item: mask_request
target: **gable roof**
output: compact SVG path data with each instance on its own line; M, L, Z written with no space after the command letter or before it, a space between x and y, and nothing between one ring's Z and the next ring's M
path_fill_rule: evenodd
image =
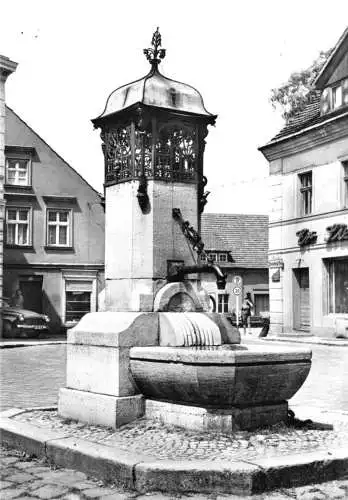
M100 193L87 182L82 175L78 172L59 155L39 134L35 131L12 109L7 105L5 105L5 113L7 116L7 120L11 114L29 130L42 143L62 162L77 176L94 192L96 193L99 198L102 198L102 194ZM6 127L5 142L5 147L20 147L24 145L17 142L23 142L23 137L21 141L18 141L18 137L13 132Z
M348 26L338 41L335 47L325 63L323 67L317 76L314 82L316 89L323 89L331 76L334 70L339 63L347 52L348 46Z
M234 267L251 268L268 268L268 229L269 217L264 215L207 213L202 215L201 224L201 235L207 251L231 251L234 261L231 265Z
M320 107L321 91L313 91L309 98L309 102L304 107L288 120L284 127L280 131L277 135L272 138L271 141L275 141L288 135L292 134L317 123L319 123L321 118L327 119L327 115L321 116L320 111Z
M329 113L321 114L321 99L322 91L326 84L330 83L330 79L340 63L347 67L347 61L343 59L347 56L348 46L348 26L340 38L314 82L316 88L310 92L306 105L287 121L285 125L266 145L259 148L260 152L266 147L281 140L284 140L311 127L339 117L347 112L347 107L339 108L334 111L330 111Z

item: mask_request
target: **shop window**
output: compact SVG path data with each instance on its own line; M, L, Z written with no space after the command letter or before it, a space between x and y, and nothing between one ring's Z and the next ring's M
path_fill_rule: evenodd
M6 158L6 184L12 185L23 186L30 186L30 162L28 159L12 158Z
M228 303L229 295L227 294L219 294L218 297L218 312L221 313L227 313L228 311Z
M78 280L67 280L65 287L65 323L76 323L86 314L92 311L92 292L93 286L92 281Z
M329 264L329 313L343 313L348 314L348 258L340 259L331 260Z
M31 240L30 230L31 226L30 221L31 208L22 208L8 207L6 210L6 241L7 245L26 246L31 245Z
M71 246L71 211L69 210L48 209L47 214L47 245L53 247L67 247Z
M268 312L269 310L269 294L263 293L254 293L254 307L255 315L259 315L262 312Z
M299 175L300 187L300 213L302 216L312 214L312 171L310 171Z

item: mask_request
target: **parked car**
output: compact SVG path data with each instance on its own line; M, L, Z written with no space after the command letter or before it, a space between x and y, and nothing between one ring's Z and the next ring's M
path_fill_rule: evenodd
M34 312L34 311L24 309L12 306L9 299L5 298L0 298L0 313L2 317L3 328L2 335L5 338L15 338L22 337L33 338L38 337L40 334L49 332L49 324L50 320L48 316Z

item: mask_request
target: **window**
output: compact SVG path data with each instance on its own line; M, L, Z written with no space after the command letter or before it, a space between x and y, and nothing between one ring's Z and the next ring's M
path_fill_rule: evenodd
M255 315L259 315L262 312L268 312L269 310L269 294L267 293L254 293L254 309Z
M343 172L344 191L343 199L344 201L344 205L347 206L348 206L348 160L342 162Z
M221 313L227 313L228 311L228 303L229 295L227 294L219 294L218 297L218 312Z
M16 208L8 207L6 210L6 244L11 245L25 246L30 245L30 216L31 210L28 208Z
M308 215L312 213L312 171L299 175L300 185L300 205L301 215Z
M22 186L26 186L30 185L30 180L29 169L30 161L27 159L23 159L7 158L6 163L6 184Z
M215 253L209 253L208 256L208 260L211 262L216 262L217 260L217 254Z
M332 106L334 110L342 105L342 88L340 84L339 86L333 87L332 90Z
M70 223L71 215L70 210L49 209L47 212L47 245L57 247L57 246L64 247L68 247L71 245L70 238Z
M329 264L329 313L348 313L348 259L346 258L344 259L339 259L331 260Z
M65 322L77 322L87 313L91 311L91 292L87 291L66 291L66 313Z
M219 256L219 262L227 262L227 254L225 253L220 253Z

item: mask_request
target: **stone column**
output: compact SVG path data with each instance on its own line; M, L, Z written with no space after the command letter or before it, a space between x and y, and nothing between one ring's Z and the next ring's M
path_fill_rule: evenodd
M4 56L0 55L0 296L2 296L3 280L3 237L4 217L5 211L4 190L5 168L5 118L6 114L5 107L5 84L8 76L16 70L17 64ZM0 332L2 329L2 320L0 315Z

